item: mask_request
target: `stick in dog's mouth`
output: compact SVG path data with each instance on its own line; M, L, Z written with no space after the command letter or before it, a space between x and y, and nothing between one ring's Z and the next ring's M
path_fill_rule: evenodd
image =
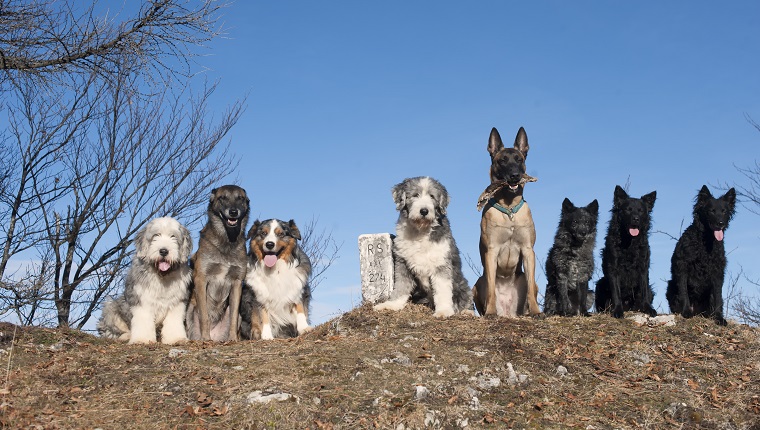
M528 182L536 182L537 178L531 176L523 173L521 180L516 184L510 184L506 181L499 181L491 183L478 198L477 209L479 212L494 195L505 187L508 187L512 191L516 191L520 185L524 185Z

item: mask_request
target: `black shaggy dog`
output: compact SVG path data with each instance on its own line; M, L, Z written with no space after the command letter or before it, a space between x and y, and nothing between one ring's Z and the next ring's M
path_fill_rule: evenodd
M585 207L576 207L569 199L565 198L562 204L561 216L554 243L549 252L546 262L547 285L544 304L544 312L547 316L554 315L566 316L575 315L589 316L588 310L593 304L593 293L589 297L588 290L588 283L593 273L594 267L594 259L593 252L596 238L598 215L598 201L595 200Z
M723 306L722 289L727 261L723 242L724 232L735 212L736 193L733 187L720 198L713 197L708 188L703 186L697 196L693 211L693 222L683 233L676 245L671 261L671 279L668 283L666 294L671 312L678 313L687 318L697 315L713 318L720 325L725 326L727 323L723 315Z
M624 311L640 311L652 316L658 315L652 305L654 295L649 282L650 250L648 239L650 226L650 215L656 199L656 192L652 192L637 199L630 197L620 186L616 186L614 193L614 201L602 256L603 277L596 284L596 311L611 312L615 318L622 318Z

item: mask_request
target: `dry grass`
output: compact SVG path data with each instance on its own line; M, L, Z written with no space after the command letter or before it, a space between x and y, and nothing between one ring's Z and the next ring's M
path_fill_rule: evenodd
M705 319L678 320L675 327L640 327L628 320L619 321L606 316L517 320L458 317L437 321L426 308L411 306L399 313L375 313L368 307L358 308L317 328L314 332L297 340L226 343L192 343L178 347L185 351L174 358L166 345L132 346L115 343L74 331L19 327L13 341L14 326L0 323L0 360L10 368L0 399L0 424L10 428L320 428L458 428L465 425L470 428L671 428L760 429L760 331L742 325L720 327ZM290 400L250 405L247 396L254 391L291 394ZM559 365L567 369L566 375L558 373Z

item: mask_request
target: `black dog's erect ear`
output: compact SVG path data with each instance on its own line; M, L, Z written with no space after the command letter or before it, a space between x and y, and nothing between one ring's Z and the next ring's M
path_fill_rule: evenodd
M734 188L731 188L720 198L726 201L730 206L732 210L732 212L736 201L736 192Z
M656 198L656 191L652 192L642 196L641 199L643 200L647 207L650 212L652 211Z
M301 240L301 236L300 232L293 219L291 219L288 224L288 226L291 231L291 236L298 240Z
M405 205L406 195L404 191L406 180L396 185L392 189L392 196L394 201L396 205L396 210L401 210Z
M570 212L576 209L576 208L572 202L566 197L563 201L562 204L562 211L566 213Z
M500 150L504 148L502 140L497 129L494 127L491 131L487 148L489 153L492 157Z
M698 199L702 200L703 199L709 198L713 198L713 196L706 185L703 185L698 194Z
M617 207L617 203L629 197L625 190L617 184L614 191L614 201Z
M256 220L255 220L253 224L249 230L246 236L247 241L248 240L252 239L253 235L258 229L261 224L261 223L258 219Z
M521 152L524 157L527 158L528 152L530 147L529 147L527 135L523 127L520 127L517 134L515 139L514 148Z

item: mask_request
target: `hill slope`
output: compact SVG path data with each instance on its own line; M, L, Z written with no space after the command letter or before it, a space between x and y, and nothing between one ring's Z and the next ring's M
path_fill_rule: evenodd
M437 321L426 308L411 306L399 313L376 313L365 305L325 324L300 339L286 341L185 344L174 348L161 345L135 346L114 343L75 331L16 327L0 323L0 360L9 367L6 386L1 391L0 424L14 428L303 428L462 428L695 428L738 429L760 428L760 331L744 326L720 327L703 318L678 319L675 327L651 327L604 316L516 320L457 317Z

